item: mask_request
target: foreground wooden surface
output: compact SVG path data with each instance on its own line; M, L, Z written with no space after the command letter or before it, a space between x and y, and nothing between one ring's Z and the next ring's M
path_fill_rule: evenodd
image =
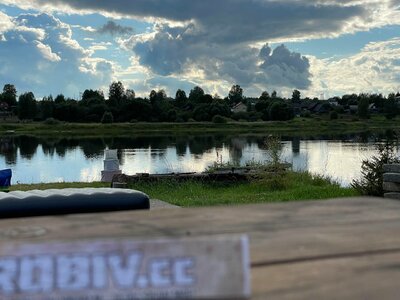
M142 212L124 212L66 216L0 220L0 243L24 243L29 242L74 240L95 238L128 237L142 239L165 237L180 237L245 233L250 236L251 250L253 299L400 299L400 201L377 198L354 198L323 201L244 206L191 209L166 209Z

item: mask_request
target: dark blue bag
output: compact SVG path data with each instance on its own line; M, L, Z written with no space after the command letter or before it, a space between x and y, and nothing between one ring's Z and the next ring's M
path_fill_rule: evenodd
M7 169L3 170L0 170L0 188L5 188L10 187L11 183L12 171L11 169Z

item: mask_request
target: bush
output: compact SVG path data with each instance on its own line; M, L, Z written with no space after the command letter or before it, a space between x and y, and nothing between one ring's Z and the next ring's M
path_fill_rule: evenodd
M330 120L337 120L338 118L338 113L335 111L331 111L330 114Z
M310 110L309 112L308 110L306 111L301 112L300 117L306 118L310 118L311 116Z
M249 113L245 112L237 112L232 115L232 119L238 121L242 119L243 120L248 120L249 118Z
M114 119L114 118L111 112L105 112L102 117L101 122L102 123L104 124L108 124L113 123Z
M218 124L222 124L227 123L227 122L226 118L219 115L215 115L212 119L212 122Z
M49 125L56 125L60 124L60 121L56 119L52 118L47 118L44 122L44 124Z
M366 195L377 196L383 196L384 192L383 187L383 168L384 164L400 163L400 160L396 156L396 148L397 143L389 140L382 144L377 144L378 155L373 156L369 159L362 162L361 171L361 180L354 180L350 185L362 194Z

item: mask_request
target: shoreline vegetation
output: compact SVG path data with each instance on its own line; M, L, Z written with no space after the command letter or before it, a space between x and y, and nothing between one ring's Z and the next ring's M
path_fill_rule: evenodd
M331 179L313 175L309 173L286 171L287 172L264 176L260 178L243 182L220 183L216 182L209 183L192 181L180 182L172 180L164 180L156 182L140 182L129 184L128 188L138 190L148 194L151 199L158 199L182 207L192 207L265 203L330 199L332 198L356 196L360 195L355 189L342 187ZM99 187L110 187L109 183L94 182L92 183L52 183L30 184L19 184L11 186L10 191L22 191L36 189L68 188Z
M373 116L368 119L359 119L355 117L351 118L332 120L322 117L307 118L297 117L295 119L287 121L274 121L250 122L230 121L226 123L218 124L210 122L163 123L140 122L136 123L114 123L110 124L92 123L76 123L58 122L55 124L47 124L43 122L0 122L0 135L14 134L18 135L57 136L79 135L83 137L88 136L95 136L114 135L123 136L135 134L157 134L216 133L220 132L233 133L253 133L274 134L303 136L310 135L335 134L344 134L357 133L369 131L373 132L389 130L400 130L400 120L398 117L390 120L382 116Z

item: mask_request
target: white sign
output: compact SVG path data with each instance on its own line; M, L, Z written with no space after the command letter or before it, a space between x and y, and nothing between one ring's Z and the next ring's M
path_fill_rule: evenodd
M247 299L250 295L250 268L248 239L244 236L218 237L196 239L143 241L120 240L92 241L65 243L33 244L28 245L0 246L0 299L31 300L97 300L176 299Z

